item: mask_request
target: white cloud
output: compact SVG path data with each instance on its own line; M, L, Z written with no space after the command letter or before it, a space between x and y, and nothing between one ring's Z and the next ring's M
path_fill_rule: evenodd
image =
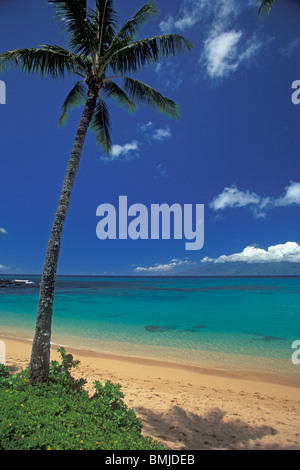
M255 55L259 52L263 45L263 44L266 45L273 41L273 38L266 39L264 42L258 37L256 33L255 33L246 41L245 46L243 52L240 53L239 58L239 64L241 64L248 61Z
M128 143L122 146L117 144L112 146L111 153L112 160L113 159L117 159L121 157L126 157L130 154L132 157L132 152L136 153L137 150L138 152L138 143L137 141L133 141L130 143Z
M234 17L240 12L239 4L234 0L218 0L218 2L214 2L210 0L184 0L181 5L177 19L170 15L164 22L163 20L160 24L161 31L165 34L172 32L174 28L182 32L192 28L201 21L208 18L212 18L214 24L217 18L220 21L228 21L229 18Z
M178 259L174 258L169 262L165 264L161 264L157 263L156 264L152 266L147 268L145 267L139 266L134 269L135 272L162 273L170 272L174 270L176 268L183 265L188 265L193 264L192 262L187 259L183 260Z
M216 196L210 204L210 207L214 210L223 210L226 208L243 207L254 204L257 205L261 202L261 197L254 193L247 190L245 192L240 190L234 185L231 187L226 187L223 192Z
M241 30L218 31L219 27L215 32L214 29L204 43L204 50L199 62L205 64L207 72L210 78L217 79L223 78L236 71L241 64L246 63L259 52L262 46L262 42L255 33L249 39L244 39L245 35Z
M171 129L169 125L160 128L156 128L153 122L149 121L150 122L139 124L136 129L142 134L143 140L146 142L140 141L134 140L130 142L123 145L116 144L112 146L111 153L107 156L103 156L99 158L104 161L108 162L113 161L129 161L135 158L140 158L139 152L140 148L145 142L149 145L154 141L160 143L172 137ZM1 228L0 230L0 236L1 234Z
M253 7L253 1L221 0L214 2L210 0L184 0L178 14L177 18L170 16L164 21L160 23L161 31L166 34L177 30L182 33L198 25L199 31L205 31L205 36L203 40L204 48L200 56L199 64L205 67L208 76L212 79L222 79L230 74L235 72L242 64L247 64L260 50L264 43L255 33L248 37L244 31L235 27L236 19L246 8ZM207 24L211 25L207 30ZM200 22L203 27L199 27Z
M274 202L275 206L287 206L292 204L296 204L300 205L300 183L296 182L291 182L290 185L285 188L285 193Z
M283 194L276 198L269 196L261 196L248 190L244 191L240 190L234 185L230 187L226 187L220 194L213 199L209 205L211 209L215 211L222 210L229 208L239 208L248 207L256 218L266 217L267 211L277 207L281 207L293 205L300 205L300 183L291 181L289 185L285 189Z
M202 259L202 263L210 262L215 263L237 262L254 263L277 262L300 262L300 246L298 243L289 241L284 244L279 244L268 247L267 250L253 246L247 246L242 252L229 255L222 255L217 258L210 258L206 257Z
M172 136L169 126L167 126L164 128L156 129L153 135L153 139L161 142L162 141L166 139L171 138Z
M139 143L136 141L132 141L132 142L122 145L117 144L113 145L110 153L109 156L103 156L102 155L101 160L108 161L114 161L119 160L128 161L139 157Z
M149 143L154 140L160 142L161 142L172 137L171 131L169 126L168 125L162 128L156 128L151 120L147 123L138 125L138 131L140 131L148 142Z
M241 31L228 31L222 33L215 37L209 37L205 42L204 54L208 73L210 77L215 78L222 77L235 70L238 66L238 61L236 60L237 54L237 45L240 40L242 35Z
M139 124L138 126L138 130L144 133L148 133L148 132L152 131L154 125L152 121L148 121L147 123L143 124Z
M4 228L0 227L0 237L5 234L7 234L7 232Z
M170 17L165 21L161 21L160 26L160 28L163 34L170 34L174 27L174 19L172 16L168 16Z

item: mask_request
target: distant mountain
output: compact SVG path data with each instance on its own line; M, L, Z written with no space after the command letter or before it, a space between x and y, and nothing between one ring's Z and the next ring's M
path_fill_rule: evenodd
M235 262L215 263L209 262L201 264L199 267L192 269L183 271L177 274L184 276L300 276L300 263L292 262L275 262L255 263Z

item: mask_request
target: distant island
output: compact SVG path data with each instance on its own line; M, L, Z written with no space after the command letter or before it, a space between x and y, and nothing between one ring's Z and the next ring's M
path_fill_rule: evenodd
M257 263L235 262L215 263L211 262L207 262L195 268L183 271L177 274L183 276L300 276L300 263L292 262L271 262Z

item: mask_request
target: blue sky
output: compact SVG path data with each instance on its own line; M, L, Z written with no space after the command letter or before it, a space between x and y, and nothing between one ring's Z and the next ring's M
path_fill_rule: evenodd
M95 143L95 136L90 131L86 141L63 235L58 274L107 274L111 275L170 274L208 262L232 260L258 261L281 260L300 262L300 159L300 107L292 103L292 82L299 80L300 30L300 8L297 1L287 0L277 2L270 16L257 18L256 1L224 0L208 3L204 0L159 0L160 15L141 31L143 37L170 32L182 34L195 44L194 51L148 67L139 73L138 77L178 103L180 107L180 119L175 121L157 113L151 108L140 106L138 112L132 115L110 102L114 147L109 160ZM6 85L6 105L0 105L0 191L1 199L0 222L0 273L39 274L42 269L46 246L66 166L81 113L80 109L73 109L65 127L58 127L62 102L77 78L69 77L62 82L10 70L0 76ZM102 202L118 206L118 197L126 194L129 204L140 203L150 208L150 204L205 204L205 244L200 251L185 251L185 240L99 240L96 235L96 209ZM52 7L40 0L1 0L0 5L0 51L46 44L66 45ZM120 17L120 26L146 2L139 0L115 1Z

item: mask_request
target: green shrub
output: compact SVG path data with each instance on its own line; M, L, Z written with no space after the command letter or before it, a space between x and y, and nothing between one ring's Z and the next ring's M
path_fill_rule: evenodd
M78 365L79 361L73 361L72 355L67 355L65 349L60 348L61 362L51 361L49 380L46 384L28 385L26 380L27 370L17 374L10 375L7 367L1 366L0 371L0 450L117 450L163 450L162 446L148 437L141 436L142 423L136 416L134 410L128 408L123 400L124 396L121 390L121 386L108 381L103 385L99 382L95 382L95 393L90 397L82 385L86 382L82 379L76 380L72 378L70 370Z

